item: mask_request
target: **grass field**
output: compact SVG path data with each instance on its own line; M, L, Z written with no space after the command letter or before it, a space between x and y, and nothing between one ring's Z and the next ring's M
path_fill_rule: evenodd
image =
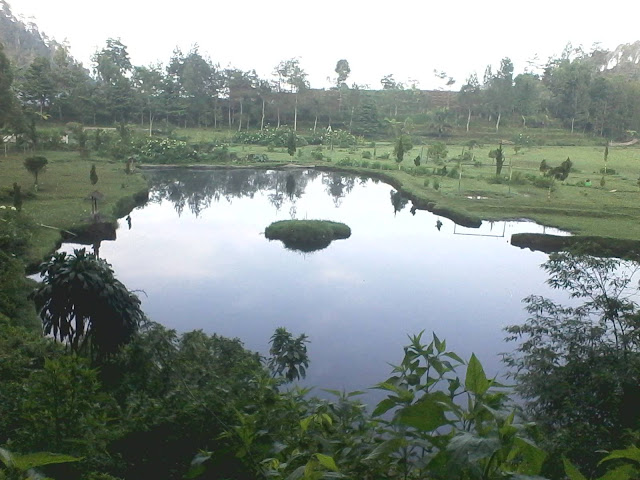
M38 261L51 252L60 241L60 229L72 229L91 220L91 202L88 198L89 194L96 190L104 194L104 199L98 203L99 214L107 220L115 220L114 209L118 202L146 189L146 182L139 173L129 175L125 173L123 164L96 157L84 159L76 152L38 152L38 155L45 155L49 162L46 168L39 176L39 185L37 194L34 190L34 179L23 166L25 155L15 154L0 158L0 205L12 205L12 198L9 194L14 181L21 185L24 198L23 211L38 224L47 225L37 227L33 233L32 251L29 256L30 262ZM98 176L98 184L92 185L89 178L90 168L95 163Z
M437 164L425 158L428 144L414 146L400 165L393 160L391 142L366 143L352 148L335 148L312 146L299 147L295 155L290 157L285 148L270 148L253 145L229 145L239 159L225 165L237 167L285 165L291 163L328 168L381 177L390 181L421 204L437 211L459 213L470 218L496 220L501 219L526 218L570 231L576 234L636 240L640 239L640 189L637 182L640 175L640 147L610 147L605 185L601 186L604 147L595 145L593 139L577 138L576 146L539 146L523 148L516 153L513 145L504 145L506 160L499 183L495 181L495 166L487 154L498 144L485 144L471 150L473 161L460 166L456 158L464 150L459 136L449 144L447 159ZM13 182L19 183L26 198L22 210L37 223L56 228L38 227L35 232L31 260L36 261L51 251L60 240L59 229L72 229L88 222L91 216L90 192L97 190L105 195L98 204L100 213L107 220L114 220L117 206L128 205L135 194L146 189L146 182L141 173L126 175L123 163L99 157L84 158L77 152L46 151L36 153L49 158L49 164L39 178L39 191L34 193L33 178L23 167L24 153L12 153L0 159L0 205L12 205L10 192ZM540 179L539 165L544 158L550 166L557 166L568 157L573 161L573 170L564 182L557 181L551 190L535 186L535 179ZM233 133L191 129L176 131L177 135L196 141L230 141ZM269 163L255 163L244 160L251 153L268 154ZM89 174L92 163L96 165L99 180L96 186L90 185ZM413 159L422 153L422 165L415 168ZM434 174L446 165L448 175ZM463 175L450 173L460 167ZM566 135L555 139L567 143ZM585 186L586 179L591 181L591 186Z
M400 167L393 159L391 142L376 142L376 156L390 158L364 159L363 152L373 153L372 147L322 149L323 160L314 159L312 154L319 147L311 146L301 147L293 157L289 156L284 148L269 149L255 145L235 146L231 148L241 159L249 153L265 153L276 163L291 163L323 166L364 173L383 174L394 179L406 192L419 199L485 219L527 218L578 234L640 240L640 189L637 182L640 175L640 147L610 147L604 186L600 185L604 164L602 146L545 146L525 148L516 153L513 146L504 145L504 150L507 158L501 174L502 183L489 183L495 180L495 166L488 153L498 145L486 145L472 149L476 165L462 164L462 175L448 176L434 175L433 170L447 166L449 172L458 167L456 157L462 153L462 145L448 145L449 155L442 165L425 160L427 147L425 146L421 168L414 167L413 159L422 152L421 145L407 153ZM573 169L565 182L556 181L552 189L538 187L525 177L542 178L539 168L543 158L550 166L557 166L568 157L572 159ZM592 186L584 185L588 179Z

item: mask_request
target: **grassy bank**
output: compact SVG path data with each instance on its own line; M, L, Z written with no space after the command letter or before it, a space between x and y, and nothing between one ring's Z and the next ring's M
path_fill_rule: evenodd
M234 154L229 161L216 163L221 167L253 167L268 168L292 164L348 172L380 178L406 194L415 205L469 226L476 226L482 218L492 220L526 218L581 235L627 239L640 239L640 190L637 183L640 172L640 147L610 147L606 175L602 173L604 148L579 137L576 146L503 146L506 159L501 175L497 177L494 163L488 153L498 145L481 143L470 150L460 142L447 145L448 153L444 160L436 161L426 156L430 144L418 145L405 154L405 160L399 164L393 159L393 145L389 142L364 143L347 148L308 145L298 148L294 156L288 155L286 148L251 145L229 145L228 150ZM34 233L29 259L35 263L53 249L60 240L60 230L78 230L90 220L91 212L90 192L97 190L105 196L98 203L100 215L108 222L125 214L141 199L135 196L148 187L141 174L126 175L123 163L100 157L83 158L78 152L37 152L50 160L47 168L39 177L39 191L33 189L33 178L22 165L25 155L16 153L0 158L0 205L12 205L10 193L12 182L19 183L25 196L23 211L37 223L54 228L38 227ZM568 157L573 161L573 168L566 181L556 181L549 187L539 170L542 159L550 166L557 166ZM231 139L230 133L198 130L177 132L196 141ZM89 175L92 164L96 165L99 181L94 187L90 182ZM266 155L267 161L251 161L251 154ZM421 156L420 167L413 163L417 156ZM458 159L467 151L465 160Z
M525 218L583 235L631 239L640 239L640 190L637 183L640 173L640 147L610 147L606 174L602 173L604 166L604 146L595 144L597 139L575 136L575 146L526 146L504 145L505 163L500 176L496 176L495 162L489 156L490 150L497 148L497 144L481 144L470 150L456 137L457 144L449 144L447 157L437 162L427 157L428 147L434 143L416 146L405 155L405 160L399 164L394 161L392 144L388 142L364 143L356 147L344 148L311 145L298 148L295 156L288 156L286 149L251 145L233 145L228 149L239 158L226 164L236 166L269 166L291 163L376 176L403 190L418 206L472 226L482 219L493 220ZM554 168L568 158L573 162L573 167L566 181L545 179L539 169L542 160ZM245 160L249 154L268 155L268 163L255 163ZM180 132L199 140L206 139L206 131L197 130ZM565 137L552 137L551 142L567 143L570 139ZM413 163L417 156L421 157L420 167ZM532 143L543 142L542 136ZM218 132L211 138L218 138L222 133ZM465 161L458 160L466 152Z
M12 205L13 200L10 194L14 181L21 186L24 199L22 211L38 225L33 232L31 246L26 259L30 263L38 262L54 249L62 239L61 230L73 231L82 229L92 218L91 201L88 196L95 191L102 193L105 197L98 201L98 212L103 221L112 222L133 206L135 196L140 200L140 193L147 190L146 182L140 173L126 175L123 162L116 162L98 157L83 158L76 152L52 152L47 151L36 153L46 157L49 162L44 171L39 174L37 193L34 188L34 178L24 167L23 162L26 154L12 154L6 157L0 157L0 205ZM95 185L91 184L89 176L92 164L95 164L99 182Z

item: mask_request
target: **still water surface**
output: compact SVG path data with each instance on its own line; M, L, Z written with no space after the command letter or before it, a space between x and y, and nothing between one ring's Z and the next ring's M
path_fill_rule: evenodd
M467 359L475 351L490 375L503 372L499 354L513 347L503 342L503 327L526 319L521 300L533 292L562 300L564 295L545 286L546 275L539 267L548 255L510 246L510 235L519 232L542 232L544 227L528 222L484 222L480 229L461 228L449 220L424 211L415 211L389 185L369 179L307 170L276 171L256 170L183 171L147 171L152 187L150 203L131 212L131 228L121 219L117 242L102 242L99 254L113 266L118 277L131 290L140 290L144 310L151 319L181 332L196 329L242 339L247 348L267 354L270 335L281 325L296 335L305 332L310 338L309 351L311 363L305 384L334 389L365 389L387 378L391 363L400 362L408 334L435 331L448 347ZM292 218L327 219L346 223L353 231L350 239L334 241L328 248L307 255L288 250L278 241L268 242L262 232L272 221ZM560 234L557 230L546 228L547 233ZM75 245L64 245L63 250L70 251Z

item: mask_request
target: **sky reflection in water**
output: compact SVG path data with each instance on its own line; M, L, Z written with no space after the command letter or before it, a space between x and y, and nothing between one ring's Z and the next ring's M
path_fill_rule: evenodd
M145 291L140 294L145 312L151 319L181 332L196 329L242 339L247 348L267 354L269 337L279 325L295 334L306 333L310 338L309 350L311 362L306 383L327 389L365 389L387 378L392 364L401 361L408 334L435 331L448 347L467 359L475 351L491 375L503 369L497 354L513 347L503 342L502 327L526 319L521 300L533 292L561 300L564 296L545 285L546 275L539 267L547 255L510 246L510 235L519 232L542 232L543 227L528 222L484 223L480 230L457 227L449 220L424 211L410 212L411 202L395 214L391 199L393 188L384 183L336 174L297 170L277 171L156 172L148 174L157 188L152 194L152 203L131 213L132 229L121 219L117 242L102 242L100 255L112 264L119 279L131 289ZM291 218L328 219L348 224L353 231L350 239L334 241L328 248L311 254L301 254L285 249L280 241L268 242L261 233L272 221ZM440 231L436 227L437 219L443 221Z

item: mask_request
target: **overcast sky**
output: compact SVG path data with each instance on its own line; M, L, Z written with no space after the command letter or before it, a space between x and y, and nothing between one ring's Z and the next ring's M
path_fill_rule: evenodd
M457 91L471 72L476 72L481 80L487 63L498 67L501 58L510 56L518 74L536 54L540 63L560 53L568 42L589 50L597 42L607 49L640 40L640 2L632 0L610 0L596 5L586 1L544 0L529 2L518 0L457 1L409 0L403 2L346 0L278 0L211 1L201 0L111 0L100 2L81 0L8 0L16 16L33 17L40 30L59 41L68 40L73 55L89 67L91 54L103 47L107 38L119 38L126 46L134 64L167 63L176 45L186 52L197 42L201 52L223 67L230 65L244 70L255 69L261 77L269 77L279 61L298 56L313 87L329 87L327 77L335 77L336 61L347 58L352 72L347 82L378 88L383 75L393 74L397 81L418 80L420 88L442 88L445 84L434 76L434 70L444 71L457 81L451 88Z

